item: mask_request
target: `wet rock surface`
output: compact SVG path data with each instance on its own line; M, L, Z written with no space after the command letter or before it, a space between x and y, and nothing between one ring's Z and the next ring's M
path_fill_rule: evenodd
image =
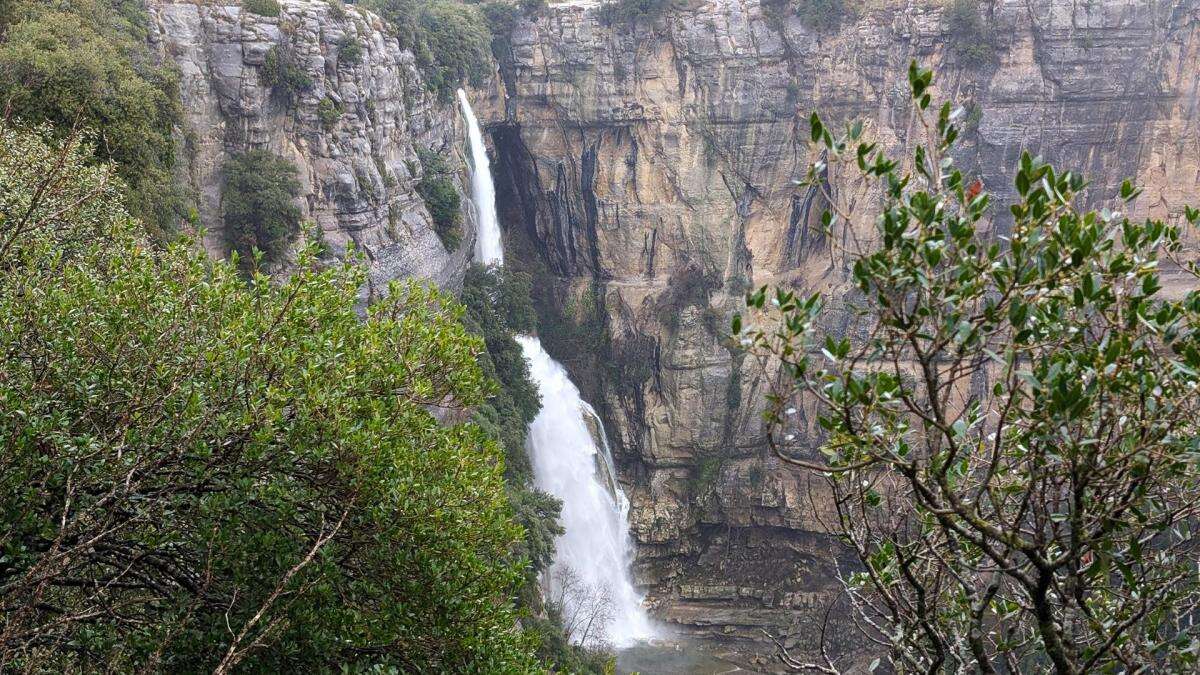
M640 548L635 570L661 617L697 635L728 641L748 653L767 650L763 629L804 651L819 642L826 609L838 595L837 573L850 562L826 531L819 479L781 465L764 446L764 373L721 339L747 288L776 283L830 295L827 329L838 334L854 330L847 292L847 261L820 232L821 197L798 185L814 158L808 147L808 113L815 109L835 124L861 117L874 137L899 154L913 135L905 73L912 58L937 69L937 95L964 105L964 138L955 158L1005 205L1013 193L1011 174L1024 148L1089 176L1091 206L1105 204L1126 177L1146 188L1135 216L1177 217L1185 203L1200 203L1200 4L1195 0L1156 1L984 0L980 4L989 51L969 60L943 18L943 2L877 0L836 30L809 29L784 4L745 0L703 0L685 4L652 24L603 23L596 2L565 3L517 26L502 64L502 82L486 111L498 155L500 195L510 247L539 278L544 341L604 416L632 505L632 526ZM851 194L843 175L828 179L863 215L832 233L842 241L869 234L873 194ZM801 410L800 426L813 426L813 411ZM992 227L1005 229L1002 205Z

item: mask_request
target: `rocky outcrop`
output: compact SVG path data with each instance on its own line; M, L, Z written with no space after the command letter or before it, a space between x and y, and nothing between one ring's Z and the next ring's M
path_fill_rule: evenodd
M428 212L415 189L421 170L417 149L455 153L461 136L458 111L450 104L440 105L424 85L410 53L385 31L380 18L353 6L319 0L282 0L278 17L259 16L233 1L148 0L153 40L163 57L177 64L185 119L186 177L198 200L198 222L206 228L204 246L214 255L225 255L228 249L221 221L221 166L232 153L264 147L296 164L302 184L301 206L331 254L340 258L351 245L367 259L371 277L364 294L381 291L389 280L413 276L431 279L444 286L456 286L470 257L472 236L466 236L458 251L448 252L437 237ZM284 58L308 86L288 88L270 83L267 64ZM357 56L342 53L347 45L356 45Z
M720 337L748 287L778 283L828 293L836 307L846 285L846 266L816 225L823 207L819 197L796 185L810 166L807 115L813 109L835 122L861 117L884 146L901 151L912 134L905 71L912 58L938 69L938 95L964 104L965 139L956 159L1004 203L1012 193L1010 175L1024 148L1090 176L1092 203L1101 204L1127 176L1146 187L1137 215L1175 217L1185 203L1200 203L1200 3L1195 0L981 0L982 30L978 35L950 34L941 1L876 0L834 30L808 28L787 3L752 0L701 0L682 4L652 23L604 25L597 3L573 0L515 29L490 116L510 251L538 276L544 343L569 366L586 395L604 414L632 503L633 527L639 546L636 570L662 617L703 635L761 641L761 628L783 634L802 648L815 644L825 608L837 594L838 550L823 533L818 478L782 468L764 448L762 373ZM832 233L839 239L871 231L866 215ZM834 315L828 328L844 331L850 314ZM851 195L859 206L870 207L872 194ZM828 177L835 192L844 185L837 175ZM1000 207L993 226L1007 227Z

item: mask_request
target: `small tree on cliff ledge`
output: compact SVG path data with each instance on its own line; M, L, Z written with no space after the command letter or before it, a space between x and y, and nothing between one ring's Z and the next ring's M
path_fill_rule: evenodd
M861 308L862 329L849 337L818 335L821 300L764 288L747 299L757 327L732 325L745 347L777 375L769 415L771 447L782 460L825 476L833 499L831 528L856 552L862 567L845 578L847 592L865 634L898 672L992 672L1191 671L1196 667L1199 548L1196 540L1200 409L1200 293L1166 297L1160 283L1160 261L1177 263L1181 274L1195 275L1195 267L1180 260L1180 229L1159 221L1132 222L1118 213L1082 211L1076 206L1084 180L1025 154L1017 172L1012 234L992 240L979 232L991 199L953 167L948 155L958 132L951 106L931 107L931 73L912 65L909 75L916 117L925 133L911 156L911 173L862 136L861 124L836 137L814 114L811 136L833 162L856 164L864 181L880 181L883 196L872 251L853 251L854 302ZM796 408L818 410L820 453L803 451ZM784 661L798 669L835 672L846 666L823 649L809 663L782 651ZM827 227L847 221L846 210L831 195ZM1121 204L1134 200L1139 192L1126 182L1119 193ZM1188 208L1185 219L1195 225L1200 213Z

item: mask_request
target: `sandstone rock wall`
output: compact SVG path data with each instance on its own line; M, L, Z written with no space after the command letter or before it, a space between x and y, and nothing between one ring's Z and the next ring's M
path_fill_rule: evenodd
M456 153L461 146L460 116L453 105L439 104L423 84L412 55L387 34L379 18L352 5L342 7L322 0L281 0L282 13L274 18L246 12L237 1L148 0L154 41L162 57L178 65L182 101L186 117L184 136L187 178L199 201L199 221L207 230L203 244L214 256L228 253L221 220L221 165L233 153L264 147L296 164L302 184L301 204L306 218L315 224L332 255L341 256L351 244L368 258L370 281L364 293L379 292L389 280L413 276L432 279L443 286L456 286L470 257L473 234L468 230L458 251L447 252L434 231L428 211L415 189L421 170L417 148ZM313 84L292 96L267 82L264 67L272 48L289 59ZM344 58L341 46L353 42L361 46L360 59Z
M911 58L937 69L938 94L966 105L965 137L956 159L1004 203L1012 195L1011 174L1023 148L1089 174L1092 202L1099 205L1129 176L1146 188L1137 215L1176 217L1185 203L1200 203L1200 1L1189 0L980 0L989 52L968 64L962 37L948 33L942 3L934 0L871 0L853 21L831 31L812 30L784 4L750 0L693 0L650 25L603 24L596 2L567 2L517 26L490 113L510 248L539 276L547 347L570 366L585 393L604 412L632 501L638 573L664 617L702 634L756 640L762 627L787 633L797 645L813 644L824 607L836 593L836 549L822 533L820 510L808 501L810 477L781 467L763 447L761 372L725 346L720 337L747 287L779 282L831 294L835 307L846 280L846 261L835 255L817 226L821 198L796 185L810 165L807 116L814 109L835 122L861 117L884 145L900 151L912 133L905 72ZM840 228L835 237L871 231L867 220ZM832 317L829 328L844 331L849 315ZM574 329L599 332L596 341L580 340ZM854 194L855 205L869 208L875 197ZM994 227L1006 227L1001 206Z

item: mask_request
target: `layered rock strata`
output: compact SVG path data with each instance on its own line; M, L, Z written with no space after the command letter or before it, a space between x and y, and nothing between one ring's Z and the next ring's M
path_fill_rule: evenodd
M205 228L204 246L214 255L224 255L229 250L221 219L222 165L232 154L264 147L296 164L302 185L300 205L330 254L341 258L351 246L365 257L371 274L364 294L381 291L389 280L408 277L428 278L448 287L456 286L470 257L470 231L457 252L446 251L435 233L429 213L415 189L423 171L416 151L423 149L455 156L461 147L459 114L451 103L439 103L423 83L412 54L385 31L381 18L353 6L321 0L280 0L281 14L271 17L254 14L233 1L148 0L153 40L163 58L177 65L186 123L183 134L186 179L198 201L197 222ZM306 84L297 87L271 81L281 59L293 70L292 78Z
M509 246L539 278L544 343L572 369L586 396L603 412L629 494L638 549L636 571L661 616L693 632L759 648L766 629L805 649L819 639L825 609L837 595L837 573L848 561L825 533L816 478L781 466L766 450L760 413L764 403L763 373L722 339L746 289L769 283L827 292L834 307L843 306L848 264L818 225L824 205L819 194L799 185L814 158L808 147L808 113L816 109L834 123L864 118L869 134L899 153L914 135L905 70L913 58L937 70L937 95L963 104L964 137L955 158L1004 204L1013 194L1011 175L1024 149L1089 175L1091 204L1103 204L1127 176L1145 188L1136 216L1178 217L1184 203L1200 203L1200 4L1195 0L981 0L979 34L953 33L943 3L930 0L872 0L836 28L812 29L789 4L755 0L695 0L653 21L607 23L597 3L568 1L517 25L501 68L503 78L487 114L498 158L500 191ZM832 233L841 242L870 233L874 194L852 192L838 174L828 182L861 215ZM847 331L850 311L833 312L828 329ZM1007 227L999 207L993 233Z

